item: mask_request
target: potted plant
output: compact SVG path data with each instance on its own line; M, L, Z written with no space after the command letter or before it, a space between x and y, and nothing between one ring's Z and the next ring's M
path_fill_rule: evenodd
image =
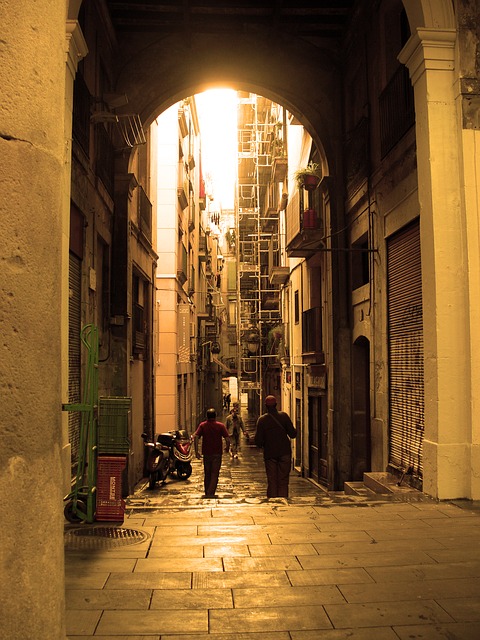
M298 188L304 188L308 191L316 189L322 177L320 165L311 161L306 167L297 170L294 175L294 178L297 184Z
M312 230L317 228L317 215L315 209L310 208L303 211L303 230Z

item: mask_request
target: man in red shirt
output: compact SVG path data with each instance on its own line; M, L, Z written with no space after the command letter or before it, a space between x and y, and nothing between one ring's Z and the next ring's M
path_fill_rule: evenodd
M222 460L222 455L223 445L222 438L224 438L226 443L226 452L228 453L230 446L230 438L227 430L224 424L216 420L216 413L215 409L209 408L206 414L207 420L200 423L194 435L194 444L196 456L199 460L202 457L199 452L199 439L202 438L202 448L204 471L204 478L205 498L213 498L217 497L215 493L217 486Z

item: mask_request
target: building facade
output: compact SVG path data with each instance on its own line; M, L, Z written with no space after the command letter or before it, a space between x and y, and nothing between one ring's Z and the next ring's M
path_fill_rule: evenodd
M157 433L182 428L192 434L208 406L221 407L221 372L219 366L213 359L217 353L219 305L217 300L219 287L218 256L218 231L207 194L201 168L201 135L194 96L190 97L166 110L151 126L150 147L156 158L153 201L156 233L155 246L159 258L155 276L155 313L154 336L155 368L155 428Z
M5 565L4 633L43 638L64 637L62 546L62 499L70 480L72 455L67 414L61 410L69 397L69 279L81 257L80 318L102 325L101 356L111 363L98 377L104 394L132 397L132 443L153 414L151 399L139 401L136 390L149 384L148 323L155 257L148 239L146 212L149 193L146 146L134 137L114 154L113 189L109 184L111 161L107 137L126 134L118 123L142 123L143 130L173 104L219 81L267 97L288 109L311 135L315 161L322 166L325 243L310 266L321 271L322 291L312 288L308 309L300 307L307 265L296 268L288 308L298 335L303 313L321 305L325 373L319 360L306 362L302 345L300 371L284 372L286 383L308 388L312 413L326 414L326 437L321 444L319 475L336 488L367 469L403 468L420 481L424 492L440 499L480 497L478 382L480 353L479 176L479 14L475 1L415 0L347 3L329 24L319 25L317 12L303 25L287 6L256 24L254 15L241 15L234 25L210 3L208 26L187 6L167 12L161 24L142 14L146 6L135 3L122 9L106 0L88 3L39 0L35 4L5 1L2 7L0 80L5 98L0 105L2 190L0 195L2 330L4 348L0 368L3 388L0 481L3 504L2 543L10 562ZM75 84L81 75L91 95L88 149L78 149ZM113 273L110 314L102 308L108 264ZM38 558L38 537L31 534L31 522L40 523L44 554ZM119 120L91 119L99 106ZM294 398L305 420L305 389ZM29 602L30 616L18 617L18 602ZM319 446L313 442L301 444L304 452ZM84 222L84 247L78 242ZM129 469L137 468L137 453ZM189 46L178 45L184 35Z
M157 257L152 245L152 205L148 197L150 168L148 138L137 113L129 112L117 116L117 108L128 103L128 96L114 91L114 61L117 49L110 25L98 4L89 3L82 6L78 20L88 54L80 61L73 85L72 166L71 170L68 293L68 403L81 403L86 390L88 354L81 338L83 328L91 325L98 329L98 388L94 391L98 398L131 398L131 407L128 417L128 447L126 471L124 479L125 492L131 491L143 474L143 457L142 431L151 429L154 421L153 364L153 291ZM82 412L68 411L68 440L64 446L66 483L75 475L80 455L86 455L79 449Z

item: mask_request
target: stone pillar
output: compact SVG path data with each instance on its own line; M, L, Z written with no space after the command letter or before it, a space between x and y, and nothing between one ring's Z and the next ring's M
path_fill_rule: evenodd
M423 449L424 491L441 499L470 497L470 455L471 429L469 365L468 280L464 209L461 191L459 149L461 134L455 103L455 29L420 29L410 38L399 59L408 66L415 93L416 127L422 263L425 373L425 433Z
M3 91L0 107L0 327L2 354L0 361L0 485L1 507L0 529L2 578L0 590L2 635L11 640L30 638L52 640L65 637L63 542L62 396L61 353L62 319L62 255L64 240L66 159L64 106L65 98L65 34L66 4L64 0L39 0L35 3L4 0L1 8L0 31L0 85Z

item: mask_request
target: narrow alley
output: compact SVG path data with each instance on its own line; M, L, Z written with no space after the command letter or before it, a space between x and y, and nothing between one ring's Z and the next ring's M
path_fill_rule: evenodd
M209 637L225 640L339 640L476 639L480 629L480 516L475 503L438 502L416 491L386 495L354 496L327 492L292 471L289 499L266 500L262 453L243 439L238 461L224 457L216 500L203 500L202 463L195 460L192 476L184 482L169 478L165 485L150 491L144 479L127 500L124 524L67 525L65 531L67 603L67 630L69 639L198 640Z

